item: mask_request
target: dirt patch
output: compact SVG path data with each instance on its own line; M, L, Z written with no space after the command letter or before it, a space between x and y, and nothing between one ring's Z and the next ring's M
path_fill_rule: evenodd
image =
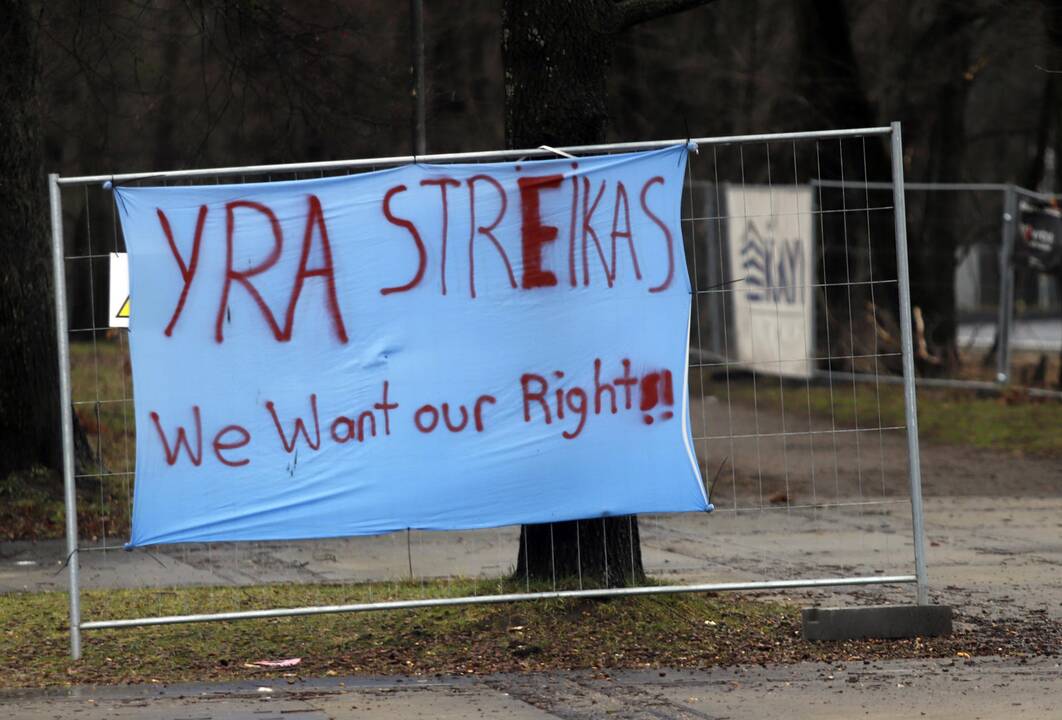
M693 401L690 408L695 447L705 475L712 482L713 500L718 505L762 506L779 503L801 504L814 502L890 500L909 496L906 429L879 420L870 406L858 424L807 411L793 402L783 413L778 405L734 402L728 406L723 396ZM920 446L923 495L940 497L987 496L1057 497L1062 494L1062 461L1054 457L1004 452L923 441Z

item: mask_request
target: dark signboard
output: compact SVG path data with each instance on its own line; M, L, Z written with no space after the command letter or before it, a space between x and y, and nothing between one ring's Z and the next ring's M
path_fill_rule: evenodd
M1019 209L1019 227L1014 252L1015 263L1041 272L1052 273L1062 270L1062 212L1055 203L1030 200L1022 200Z

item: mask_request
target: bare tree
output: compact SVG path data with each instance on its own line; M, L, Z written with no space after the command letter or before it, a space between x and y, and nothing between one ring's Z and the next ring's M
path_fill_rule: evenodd
M4 157L4 168L0 176L0 239L5 253L0 269L0 336L5 346L0 354L0 478L38 466L57 468L59 455L56 338L52 302L51 261L37 101L38 67L36 25L28 0L1 0L0 5L0 157Z
M506 146L513 148L601 143L605 141L607 122L607 82L618 32L653 19L706 4L708 0L504 0L502 14L502 45L504 80ZM537 580L578 576L613 587L637 582L644 576L636 517L626 516L523 526L521 533L516 575Z

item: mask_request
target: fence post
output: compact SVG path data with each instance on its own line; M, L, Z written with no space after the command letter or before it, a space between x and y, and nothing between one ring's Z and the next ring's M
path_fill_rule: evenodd
M1009 382L1010 350L1010 334L1013 317L1014 287L1014 276L1013 255L1015 224L1017 217L1017 196L1014 184L1008 184L1004 192L1004 199L1002 239L999 258L1000 280L997 329L996 378L998 383L1005 384Z
M79 583L79 569L75 472L73 445L72 405L67 311L62 213L60 191L57 173L48 176L51 226L55 315L58 353L59 393L62 445L62 462L66 523L67 562L69 585L70 653L74 661L81 658Z
M913 541L917 590L916 595L918 605L928 605L928 586L925 553L924 518L921 485L920 460L915 377L914 373L909 268L907 246L906 221L901 126L899 122L892 122L891 127L891 153L895 234L900 312L901 346L908 452L908 470L912 511Z

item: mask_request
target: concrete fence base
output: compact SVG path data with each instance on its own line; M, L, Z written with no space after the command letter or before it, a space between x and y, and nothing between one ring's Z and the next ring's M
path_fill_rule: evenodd
M932 605L886 605L880 606L841 608L805 608L802 612L803 639L816 641L873 638L899 638L945 636L952 633L952 608L948 606Z

